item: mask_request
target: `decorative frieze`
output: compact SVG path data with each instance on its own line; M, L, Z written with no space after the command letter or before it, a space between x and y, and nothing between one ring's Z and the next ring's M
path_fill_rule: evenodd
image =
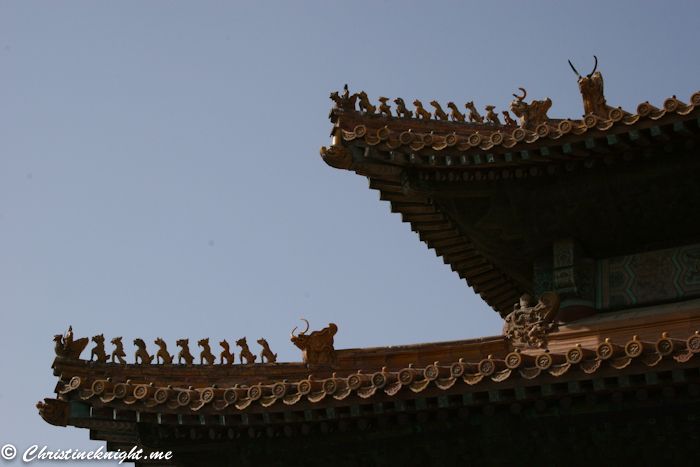
M700 296L700 243L676 248L671 248L606 259L600 261L602 306L603 310L616 310L632 306L674 301Z

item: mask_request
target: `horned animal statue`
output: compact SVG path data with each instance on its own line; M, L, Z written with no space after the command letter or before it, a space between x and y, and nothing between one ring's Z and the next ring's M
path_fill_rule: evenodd
M606 104L606 100L604 96L604 84L602 74L596 70L597 66L597 57L594 55L595 64L592 72L585 77L581 77L569 59L569 64L578 78L578 85L583 98L584 111L585 115L593 114L607 119L612 108Z
M301 319L307 323L307 329L297 335L294 335L294 329L291 334L291 340L297 347L301 349L304 363L331 364L337 363L337 355L333 345L333 336L337 333L338 327L332 323L327 327L320 331L315 331L308 335L304 334L309 330L309 324L307 320Z
M527 94L525 89L519 88L523 93L522 97L515 94L512 95L517 99L511 103L510 106L511 111L520 119L520 125L522 129L533 131L541 124L548 120L547 113L552 104L551 100L547 98L543 101L533 101L528 105L524 100Z

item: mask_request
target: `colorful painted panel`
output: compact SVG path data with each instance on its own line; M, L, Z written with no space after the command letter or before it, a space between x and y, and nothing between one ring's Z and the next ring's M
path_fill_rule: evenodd
M700 296L700 243L677 248L667 249L608 259L601 261L601 286L603 310L613 310L631 306L673 301Z

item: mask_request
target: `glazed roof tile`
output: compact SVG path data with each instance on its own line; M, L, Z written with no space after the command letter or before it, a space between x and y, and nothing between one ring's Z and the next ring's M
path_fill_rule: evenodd
M387 163L461 167L506 167L560 160L577 159L573 150L565 150L563 154L535 154L531 159L517 153L533 148L547 147L559 142L568 142L643 129L654 128L667 122L686 121L698 125L691 120L700 116L700 91L690 97L690 104L683 103L674 96L664 101L661 110L646 102L639 105L636 114L630 114L619 108L612 109L606 119L592 113L579 120L561 119L551 119L530 131L514 125L503 125L488 123L469 123L411 118L391 117L347 109L338 108L331 110L331 120L335 125L334 133L347 143L377 150ZM496 157L504 153L511 156Z
M645 367L655 367L665 360L685 364L700 352L700 332L679 339L663 337L655 341L633 338L626 342L605 341L596 346L575 345L565 351L556 352L542 351L535 353L514 352L496 357L492 356L476 361L459 360L416 367L410 366L397 371L385 369L369 373L359 372L341 377L336 375L317 379L310 377L294 382L282 381L253 384L206 384L174 386L168 382L139 379L116 382L112 379L75 376L57 386L57 394L69 397L76 395L82 400L104 406L124 407L133 405L137 411L195 412L208 408L212 411L244 411L256 405L266 409L276 404L282 409L304 402L319 404L326 400L359 402L358 398L368 400L380 394L405 399L433 388L445 391L464 384L477 388L481 384L494 382L511 387L521 385L517 379L531 380L545 376L561 377L568 373L576 379L599 372L601 376L614 374L609 369L621 370L634 364L638 373L645 373ZM464 387L459 392L470 391Z
M190 414L230 414L279 412L386 402L504 390L527 386L615 377L621 375L643 375L651 371L689 370L700 367L700 331L689 331L700 326L700 299L684 303L629 311L595 320L582 320L562 327L550 335L547 349L511 350L502 336L461 341L382 348L339 350L338 365L307 365L299 363L233 365L150 365L99 363L59 357L54 362L55 374L60 377L56 390L59 398L87 403L93 407L135 411L141 413Z
M321 148L321 157L331 166L369 177L371 188L380 190L380 199L390 201L392 212L400 213L404 222L409 222L423 241L495 310L505 315L523 293L532 293L532 283L523 273L512 270L512 262L485 250L479 240L460 227L460 223L439 199L454 196L486 197L506 183L528 183L532 180L589 173L598 165L607 166L618 160L632 168L655 156L662 157L680 147L687 151L695 147L700 131L700 92L692 94L689 105L672 96L657 108L647 102L640 104L634 114L612 107L606 117L590 114L579 120L549 119L530 131L515 125L507 125L397 117L370 113L345 106L331 110L333 145Z

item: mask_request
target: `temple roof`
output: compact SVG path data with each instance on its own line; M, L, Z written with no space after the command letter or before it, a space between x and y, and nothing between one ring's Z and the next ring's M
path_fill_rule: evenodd
M625 425L639 418L639 440L644 444L648 420L662 419L671 424L690 424L688 433L696 437L695 413L700 399L698 372L700 365L700 299L611 313L562 325L546 334L546 348L515 348L507 335L459 341L388 347L338 350L334 363L153 364L150 355L141 353L142 364L79 360L86 338L72 341L71 353L57 356L52 366L57 377L56 398L37 403L40 415L51 425L90 428L90 439L107 440L107 450L174 452L175 462L142 460L136 466L177 465L232 465L265 465L283 456L287 465L314 466L313 460L344 452L342 459L373 460L379 465L393 465L394 458L408 452L409 458L447 443L458 444L460 450L436 453L430 458L450 459L458 452L468 451L470 457L491 466L496 459L509 466L518 454L501 455L483 445L518 431L517 450L528 450L539 438L537 432L554 427L584 440L597 433L614 446L606 458L624 458L629 435ZM540 442L554 458L569 450L569 445L543 438ZM683 458L699 454L693 449L680 451ZM494 423L504 424L497 434L492 431ZM657 453L661 446L656 442L650 452ZM581 425L589 427L593 434L580 430Z
M184 338L177 359L168 353L166 343L157 338L158 353L150 356L142 339L135 339L135 363L127 363L120 338L113 338L112 362L104 349L104 336L94 336L90 362L79 358L89 339L74 339L72 329L64 336L56 335L56 397L37 404L40 414L49 424L90 428L92 438L108 440L108 449L139 447L176 450L183 465L199 465L208 454L218 462L233 450L260 449L253 456L237 459L251 466L280 450L297 454L306 447L292 441L298 435L337 433L308 443L318 449L356 449L359 457L365 454L352 430L363 432L375 426L374 441L393 443L392 452L403 452L406 443L421 442L432 448L459 427L506 411L519 418L509 424L528 431L539 417L560 417L569 430L591 421L591 414L605 414L606 425L617 411L683 418L699 401L700 299L695 299L695 282L677 293L683 300L557 323L553 321L563 301L555 292L545 292L536 304L525 294L533 291L532 265L552 253L552 244L564 237L576 237L589 257L600 260L635 252L686 245L700 238L700 227L695 220L700 199L700 161L696 141L700 132L700 93L695 93L689 105L670 97L659 110L645 103L633 114L605 106L604 98L583 120L546 119L549 100L530 103L537 109L519 124L450 122L437 113L417 119L375 114L364 102L360 112L349 95L335 96L338 106L331 111L333 145L320 151L327 164L363 175L436 253L505 318L503 335L464 340L400 346L335 350L332 337L339 331L333 323L321 331L292 333L292 342L302 350L302 362L279 363L264 339L258 341L268 362L258 364L243 338L235 343L243 348L237 365L225 340L219 364L204 338L198 366ZM679 271L692 269L694 256L681 265L673 254ZM487 426L475 443L493 438ZM523 98L517 96L513 107L523 114ZM653 408L641 407L651 397Z
M390 161L399 164L413 164L419 166L438 166L475 169L516 168L526 165L538 166L563 160L578 160L586 156L595 157L595 151L585 154L567 146L558 157L547 154L533 154L533 158L529 158L522 151L551 145L552 140L562 144L628 132L632 130L643 130L673 122L697 119L697 111L700 106L700 91L690 96L690 104L683 103L674 96L666 99L660 110L647 102L639 104L636 114L631 114L619 108L613 108L605 118L591 113L582 119L548 119L531 130L515 125L503 125L499 123L465 122L397 117L369 113L347 108L335 108L331 110L330 119L340 131L343 141L364 141L367 147L373 147L379 151L398 151ZM633 132L628 142L640 146L649 143L648 139L640 140L641 136ZM631 145L617 142L611 137L610 145L622 149L628 149ZM659 134L657 128L651 136L667 140ZM674 131L684 131L681 124ZM496 158L495 154L503 154L503 158Z
M700 300L637 309L580 320L560 327L547 335L546 349L522 348L514 350L507 336L403 346L339 350L334 363L169 364L92 362L79 359L79 355L57 356L52 367L58 379L55 399L48 398L36 405L47 423L91 429L90 438L107 441L107 449L128 452L133 448L174 452L175 463L141 460L137 466L174 465L229 465L233 455L236 465L260 465L283 456L292 465L314 465L304 453L307 448L313 451L312 458L332 456L334 451L348 452L343 458L375 459L381 465L394 465L383 453L399 456L409 443L413 454L433 449L445 442L462 444L471 439L470 455L490 465L496 454L476 447L493 441L492 423L504 423L505 434L525 430L517 449L526 449L537 437L537 431L550 426L586 437L577 427L605 424L604 438L618 447L608 456L623 457L617 439L627 440L624 424L638 418L643 421L639 436L644 440L647 420L663 419L674 424L692 423L692 433L697 432L693 416L700 399L700 387L697 383L700 364ZM542 444L554 453L568 449L568 445L546 439ZM513 455L499 456L505 465L513 461ZM436 457L452 458L449 450ZM690 457L698 450L680 451ZM468 437L459 427L468 428Z
M355 405L467 394L476 406L489 401L481 396L492 391L504 391L565 381L580 381L622 375L643 375L651 371L666 371L671 368L698 367L697 355L700 351L700 299L679 304L651 307L602 316L561 326L548 336L547 349L522 348L514 350L505 335L458 341L389 347L337 350L337 362L328 364L278 363L228 365L164 364L128 364L86 361L71 357L57 357L53 365L55 375L60 378L55 391L61 400L87 403L97 413L117 411L145 414L217 415L225 415L243 425L249 414L276 413L282 416L284 412L335 407L338 411Z
M485 301L505 317L522 293L533 293L533 262L552 254L552 241L572 236L581 242L589 258L600 259L689 243L700 238L699 223L681 221L694 218L695 207L700 204L700 159L696 140L700 134L700 92L690 96L689 105L673 96L657 108L647 102L640 104L635 114L605 105L581 119L550 119L545 111L525 122L507 125L481 121L461 122L436 112L417 119L377 113L363 105L359 111L350 97L336 98L336 106L331 112L333 145L321 148L321 155L328 165L369 177L370 188L380 190L380 199L391 202L392 212L400 213L422 240L472 287ZM514 107L526 105L518 95ZM551 101L530 102L532 107Z

